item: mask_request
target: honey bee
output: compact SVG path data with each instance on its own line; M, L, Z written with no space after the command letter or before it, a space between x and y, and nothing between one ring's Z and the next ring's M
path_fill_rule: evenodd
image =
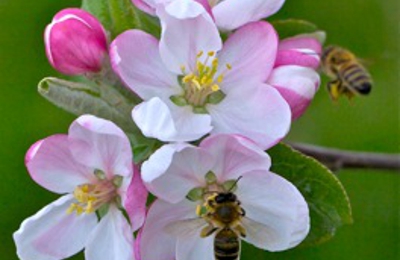
M209 224L201 230L201 237L207 237L215 232L214 245L214 254L216 260L235 260L239 259L241 245L241 241L240 237L246 237L246 229L241 225L241 220L245 215L245 211L240 206L240 202L237 198L236 195L231 192L225 192L221 193L214 193L207 198L204 204L206 210L204 214L198 213Z
M344 95L351 99L357 94L366 95L370 93L372 85L372 79L368 72L362 65L354 54L350 51L337 46L329 46L324 49L321 59L321 66L324 73L332 79L327 85L328 91L332 99L335 101L342 95Z
M191 230L197 233L200 228L200 237L204 238L215 234L213 247L215 260L240 260L241 242L241 238L246 237L246 230L242 224L242 219L246 223L251 223L251 221L245 221L245 210L240 206L241 204L237 197L234 193L229 191L225 192L211 192L211 194L207 195L203 205L198 205L196 214L200 217L192 219L181 220L173 223L168 226L167 231L177 234L177 235L190 233ZM254 228L256 231L257 227Z

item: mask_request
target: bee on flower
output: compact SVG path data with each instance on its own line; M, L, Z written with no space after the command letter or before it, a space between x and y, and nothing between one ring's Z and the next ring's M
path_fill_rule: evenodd
M269 171L271 163L269 156L251 141L243 137L235 135L215 135L206 138L196 147L186 144L173 144L165 145L153 154L148 161L143 164L142 175L145 185L158 199L151 205L140 235L139 246L142 259L151 260L163 259L168 260L181 259L200 260L239 259L242 240L262 249L272 251L282 251L298 245L308 234L310 225L308 206L300 192L288 181ZM157 250L152 246L157 244Z

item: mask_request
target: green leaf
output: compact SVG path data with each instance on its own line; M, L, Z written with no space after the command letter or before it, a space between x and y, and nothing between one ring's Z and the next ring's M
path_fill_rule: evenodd
M159 148L161 147L163 143L155 139L152 139L143 137L135 141L131 140L131 142L133 145L133 155L135 164L138 164L144 161Z
M110 34L113 40L118 35L126 30L135 28L144 30L154 35L159 35L160 30L158 21L154 18L148 16L134 6L130 0L83 0L82 4L82 8L96 16Z
M284 144L279 144L267 151L272 158L272 166L271 171L280 175L295 185L305 198L309 206L311 221L311 230L307 237L302 243L303 246L317 245L326 241L333 237L337 228L343 225L352 223L352 214L349 199L344 188L338 179L331 171L314 159L299 152Z
M71 113L77 115L90 114L110 120L114 122L127 132L133 133L137 132L137 129L130 117L120 111L115 104L111 104L102 99L101 96L100 89L94 86L87 84L77 83L50 77L48 77L39 82L38 89L39 93L53 104Z
M315 38L322 43L324 43L326 36L325 31L319 30L317 26L309 21L297 19L286 19L284 20L280 20L272 21L271 23L274 27L278 34L281 39L298 36L307 36Z

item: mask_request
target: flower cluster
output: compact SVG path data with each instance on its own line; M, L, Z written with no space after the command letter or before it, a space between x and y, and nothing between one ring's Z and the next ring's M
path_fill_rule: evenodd
M14 236L19 258L55 260L69 257L84 249L87 260L161 260L239 259L241 240L268 251L282 251L298 245L308 234L310 226L308 206L300 192L290 182L270 171L271 159L265 151L283 139L288 132L292 121L304 113L319 86L319 77L315 70L319 63L320 43L312 37L298 36L280 40L273 26L262 20L278 11L285 0L262 0L246 1L222 0L132 0L134 5L159 19L161 26L160 39L139 29L126 30L111 41L109 34L94 16L80 9L65 9L58 13L45 31L46 54L52 66L64 74L99 78L111 69L126 88L142 100L133 107L131 119L145 137L159 140L163 144L142 163L134 164L132 141L124 131L111 121L91 115L83 115L73 122L67 135L53 135L35 143L27 152L25 162L32 179L41 186L63 196L23 222ZM148 191L156 197L147 209ZM222 40L221 33L228 34L227 40Z

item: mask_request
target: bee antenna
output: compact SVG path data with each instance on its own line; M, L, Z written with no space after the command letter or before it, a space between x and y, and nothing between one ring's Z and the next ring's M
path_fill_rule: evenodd
M229 189L228 192L231 192L233 189L237 184L242 177L243 176L239 176Z

